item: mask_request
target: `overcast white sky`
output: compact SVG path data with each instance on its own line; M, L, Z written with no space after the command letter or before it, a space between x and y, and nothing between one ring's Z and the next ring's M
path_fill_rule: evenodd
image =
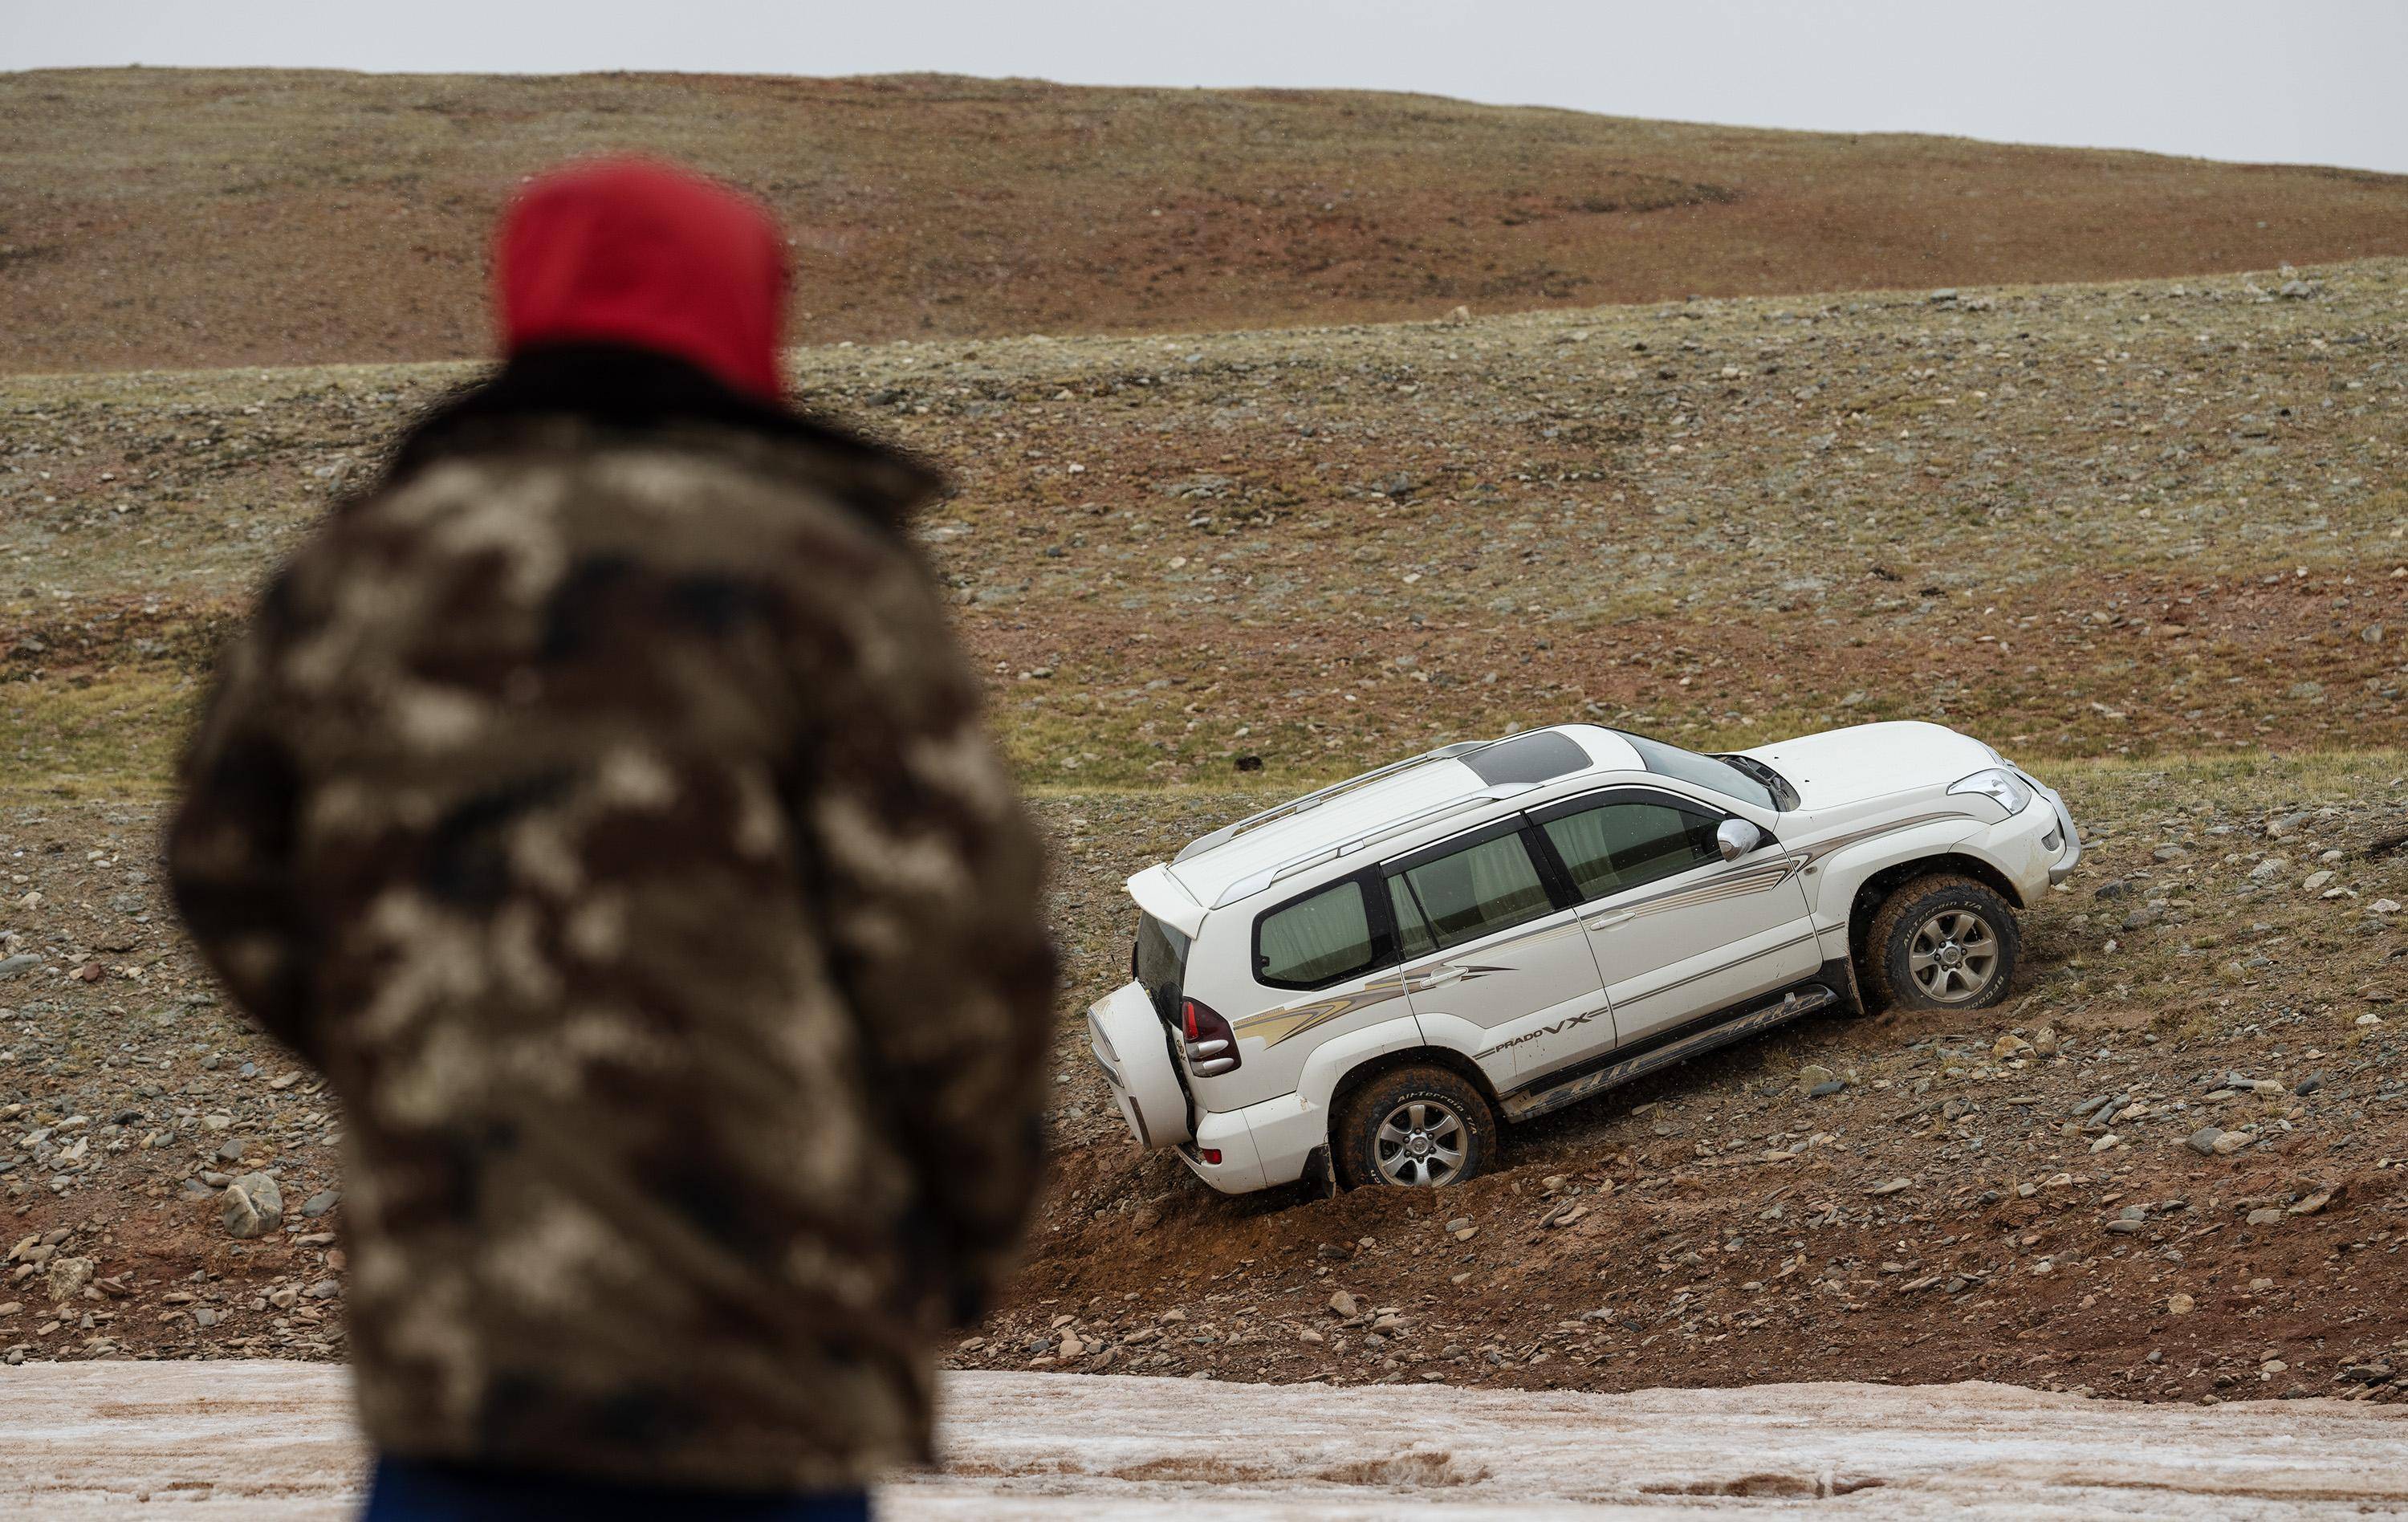
M386 71L547 72L645 69L833 75L925 70L1097 83L1365 87L1420 91L1493 102L1555 105L1621 115L1830 130L1916 130L2015 141L2138 148L2225 159L2332 164L2408 173L2408 0L1210 0L1209 4L1041 0L0 0L0 68L102 65L327 66Z

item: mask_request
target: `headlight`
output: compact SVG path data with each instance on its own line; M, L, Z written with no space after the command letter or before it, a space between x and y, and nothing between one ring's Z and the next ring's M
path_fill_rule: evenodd
M2030 802L2032 795L2028 787L2010 771L2003 768L1986 768L1968 776L1952 784L1948 790L1950 794L1979 794L1991 797L2011 815L2018 813Z

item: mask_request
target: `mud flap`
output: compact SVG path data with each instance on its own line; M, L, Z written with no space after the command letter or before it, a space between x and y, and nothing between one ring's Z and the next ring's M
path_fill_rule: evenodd
M1334 1199L1341 1192L1335 1173L1331 1151L1327 1144L1315 1148L1308 1155L1300 1183L1312 1198Z

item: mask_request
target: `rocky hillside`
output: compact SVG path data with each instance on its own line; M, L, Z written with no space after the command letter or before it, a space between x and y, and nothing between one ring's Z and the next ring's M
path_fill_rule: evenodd
M810 349L796 359L808 395L947 463L958 487L918 528L989 681L992 713L1057 843L1054 917L1069 960L1050 1125L1060 1161L1016 1299L953 1355L963 1365L1600 1387L1804 1377L1996 1378L2170 1399L2336 1391L2389 1399L2408 1371L2396 1160L2408 1158L2399 1002L2408 992L2408 758L2401 755L2408 264L2385 260L2206 280L1738 300L1195 337L972 340ZM1928 717L1971 728L2061 782L2095 842L2083 874L2032 913L2015 1001L1984 1016L1809 1023L1512 1134L1504 1171L1446 1198L1223 1200L1125 1143L1077 1045L1079 1011L1126 966L1121 879L1261 797L1444 739L1580 715L1721 745L1862 717ZM0 379L0 1348L7 1357L340 1354L340 1113L311 1075L236 1023L171 927L153 854L168 759L222 632L266 570L372 463L402 417L474 372L459 366Z
M1440 323L1186 337L916 343L798 352L801 392L944 463L958 487L919 527L989 680L995 720L1028 783L1087 786L1221 783L1252 756L1268 785L1304 782L1467 735L1584 714L1702 744L1756 743L1845 718L1928 718L1970 727L2020 758L2399 744L2408 682L2408 262L2213 280L1678 304ZM462 366L0 379L0 795L152 796L220 630L266 570L422 405L474 373Z
M522 176L573 155L636 147L675 154L749 186L774 206L794 238L797 341L1280 326L1731 294L2186 275L2408 251L2408 179L2339 170L2245 165L1925 137L1796 134L1655 122L1361 92L1112 90L931 77L837 79L624 75L527 78L129 69L0 75L0 372L454 358L485 352L482 257L494 209Z

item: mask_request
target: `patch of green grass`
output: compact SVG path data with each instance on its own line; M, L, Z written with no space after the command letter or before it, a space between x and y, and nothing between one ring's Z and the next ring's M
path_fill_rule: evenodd
M153 800L171 792L175 763L204 689L187 678L157 670L99 678L83 686L70 682L18 682L0 685L0 800L14 803L65 799Z

